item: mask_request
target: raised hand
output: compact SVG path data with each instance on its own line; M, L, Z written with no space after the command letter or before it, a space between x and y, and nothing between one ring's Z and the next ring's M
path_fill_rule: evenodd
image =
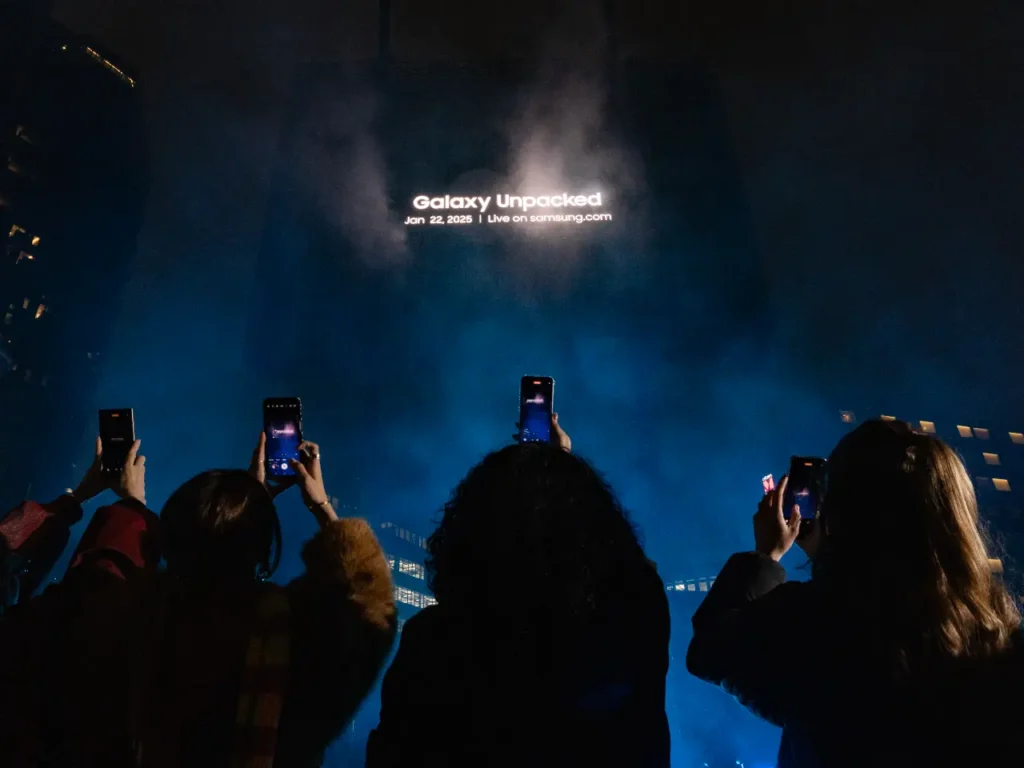
M145 456L139 454L141 440L135 440L132 445L127 455L124 466L114 484L113 490L123 499L134 499L145 505L146 501L145 482L145 468L146 460Z
M338 519L325 489L322 473L321 456L318 444L308 441L304 441L299 445L300 460L290 462L298 478L298 484L302 493L303 500L307 507L317 518L321 525Z
M267 488L269 494L274 498L281 493L296 484L298 478L281 478L273 476L268 476L266 469L266 434L262 430L257 445L252 455L249 469L249 473L263 485Z
M783 501L789 477L783 477L777 488L764 496L753 519L754 526L755 550L778 561L786 554L796 541L800 531L801 518L798 507L794 505L789 519L784 518Z
M71 495L79 504L83 504L99 495L110 487L110 478L103 473L101 462L102 452L102 441L98 436L96 439L94 460L80 482Z

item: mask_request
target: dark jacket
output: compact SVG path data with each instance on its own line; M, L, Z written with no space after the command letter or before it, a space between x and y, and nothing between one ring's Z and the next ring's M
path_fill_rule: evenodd
M693 636L686 659L690 673L719 685L759 716L783 728L779 768L934 766L996 765L1019 749L1017 732L1024 709L1019 702L1024 666L1021 642L997 659L935 662L926 671L908 675L871 652L870 627L861 626L816 582L786 583L783 567L764 555L745 553L731 557L693 618Z
M405 624L397 654L383 681L381 721L368 742L367 768L420 768L450 766L538 768L560 766L669 768L669 734L665 708L665 685L668 666L669 612L664 587L654 570L646 567L599 613L583 626L568 628L539 609L527 619L506 614L499 621L472 617L441 604L425 609Z
M186 595L176 591L159 570L159 519L138 503L124 502L96 511L61 583L8 613L0 630L0 765L125 766L225 766L234 746L236 712L257 599L268 590L284 590L290 605L290 651L274 764L286 766L319 765L326 747L338 736L375 680L393 640L396 622L388 565L369 526L363 520L338 520L315 535L302 550L307 571L285 587L266 585L230 595Z

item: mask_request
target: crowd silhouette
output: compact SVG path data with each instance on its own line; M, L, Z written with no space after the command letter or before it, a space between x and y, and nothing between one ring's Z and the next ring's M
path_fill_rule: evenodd
M262 435L247 469L210 470L181 484L157 515L146 506L146 461L135 442L120 473L102 472L102 446L78 488L47 504L24 501L0 520L0 766L231 766L259 768L320 765L380 675L396 639L398 622L388 562L366 521L338 518L326 491L319 446L302 442L292 484L267 477ZM899 422L867 421L839 442L829 460L827 489L811 535L801 537L800 511L784 509L786 478L760 501L754 520L754 550L731 556L695 615L686 667L783 729L778 762L782 768L919 765L1001 765L1015 754L1022 645L1019 608L992 567L971 481L957 455L940 440ZM668 768L671 754L665 700L670 624L665 587L614 492L591 465L571 452L571 442L554 416L551 444L516 444L487 455L456 487L428 544L427 579L437 601L407 622L383 682L380 719L367 744L368 768L464 766L615 766ZM305 572L283 587L270 581L284 547L274 498L294 484L320 529L301 549ZM110 489L118 499L94 513L60 578L40 591L83 516L82 505ZM780 561L796 543L811 560L811 580L788 584Z

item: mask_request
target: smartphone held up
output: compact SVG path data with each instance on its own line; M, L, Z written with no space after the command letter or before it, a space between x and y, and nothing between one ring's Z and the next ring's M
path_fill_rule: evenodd
M99 431L102 448L101 467L103 472L114 474L119 473L123 470L130 450L135 440L135 426L133 409L103 409L99 411Z
M799 512L801 520L800 537L808 535L819 515L827 481L827 460L822 458L795 456L791 458L786 489L783 500L783 513L787 520L792 516L794 509Z
M555 383L552 377L532 376L523 376L520 383L519 442L524 444L529 443L550 443L552 439L553 393Z
M298 397L267 398L263 404L264 429L266 440L265 460L267 473L272 476L285 478L295 476L295 472L289 461L299 461L299 447L303 440L302 433L302 410L301 401Z

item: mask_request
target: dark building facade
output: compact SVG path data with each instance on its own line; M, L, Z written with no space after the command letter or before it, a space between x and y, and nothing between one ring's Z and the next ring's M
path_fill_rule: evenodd
M126 66L98 44L75 35L53 22L37 3L6 3L0 13L0 237L0 430L5 438L0 450L0 494L9 501L27 494L49 495L71 483L95 433L96 383L141 222L145 183L144 137L137 79Z

